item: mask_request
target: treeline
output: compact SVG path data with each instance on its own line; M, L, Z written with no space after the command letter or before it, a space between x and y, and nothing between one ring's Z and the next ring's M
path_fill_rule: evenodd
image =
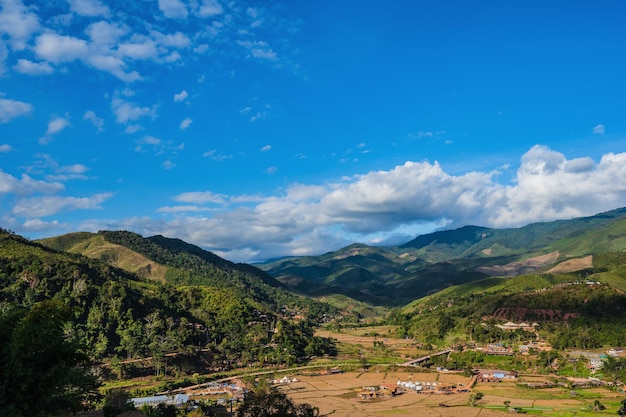
M330 340L313 337L313 327L326 316L334 314L333 310L324 304L294 296L262 282L249 287L246 282L254 282L254 278L235 268L226 272L218 271L211 275L212 268L197 255L173 254L168 263L188 258L198 262L191 270L197 276L206 278L203 285L177 285L144 280L132 274L99 261L68 253L55 251L3 230L0 234L0 310L14 304L29 308L44 300L57 300L70 309L72 316L65 329L66 336L86 347L91 358L110 362L119 378L130 372L142 372L143 364L148 364L155 374L172 373L183 374L254 363L293 363L314 355L335 354L335 346ZM142 357L150 360L139 362L127 362ZM307 320L298 318L306 311ZM226 284L219 281L230 277ZM278 299L271 299L275 291Z

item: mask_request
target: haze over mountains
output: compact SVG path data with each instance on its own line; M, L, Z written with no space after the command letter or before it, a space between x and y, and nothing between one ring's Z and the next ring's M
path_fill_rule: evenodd
M548 271L560 264L562 272L591 267L590 259L574 262L592 254L621 251L626 247L626 207L593 216L569 220L530 224L521 228L497 229L472 226L422 235L400 246L376 247L357 244L316 257L292 257L275 260L259 265L290 288L311 295L341 293L363 301L384 304L402 304L453 285L469 282L490 276L514 276L533 272Z

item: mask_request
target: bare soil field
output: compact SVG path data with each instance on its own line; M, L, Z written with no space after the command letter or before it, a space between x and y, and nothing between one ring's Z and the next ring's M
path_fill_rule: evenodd
M431 382L468 385L470 378L457 373L417 372L389 370L370 370L366 372L349 372L338 374L317 376L295 375L297 382L279 388L296 402L308 403L319 408L320 414L335 417L367 417L400 415L405 416L448 417L489 417L511 415L504 410L504 401L510 401L510 407L521 407L532 414L556 416L586 416L588 407L597 399L604 403L618 402L622 399L618 394L607 389L599 389L579 391L579 395L573 397L570 390L559 388L543 390L535 390L517 387L514 382L490 383L477 384L472 391L485 394L476 407L468 406L470 393L444 395L430 394L420 394L411 391L386 399L360 400L357 395L363 387L376 386L383 384L394 384L398 381ZM611 414L616 413L605 410Z
M325 330L318 330L316 333L317 336L334 338L341 344L355 346L362 346L368 348L372 347L374 341L382 342L388 349L400 358L415 357L421 356L429 352L418 349L418 344L411 339L402 339L390 337L385 337L384 334L393 333L388 330L393 329L392 326L381 326L377 328L356 329L351 331L333 332ZM368 335L363 335L366 331L378 333L380 336L375 337Z
M468 384L470 379L459 374L419 373L396 371L370 371L362 373L358 372L319 376L297 376L298 382L280 388L296 402L305 402L320 408L320 414L328 414L334 417L361 417L390 415L425 416L464 416L471 417L479 415L483 416L498 415L489 410L482 410L478 408L466 407L470 393L447 395L441 395L419 394L415 392L407 392L388 399L364 400L359 400L356 395L363 387L384 384L394 384L398 381L444 382Z

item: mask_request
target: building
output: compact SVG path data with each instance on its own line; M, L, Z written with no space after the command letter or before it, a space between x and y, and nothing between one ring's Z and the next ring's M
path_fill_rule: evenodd
M180 407L188 402L189 398L186 394L177 394L172 396L162 395L157 396L136 398L132 398L131 401L136 408L139 408L145 405L152 407L158 406L159 404L174 405L177 407Z
M477 378L477 382L500 382L504 380L516 380L518 375L516 371L494 370L480 370L480 369L476 371Z

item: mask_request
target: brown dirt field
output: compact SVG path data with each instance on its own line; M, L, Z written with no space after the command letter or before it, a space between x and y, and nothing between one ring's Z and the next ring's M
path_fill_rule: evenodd
M592 261L592 254L586 257L573 259L562 262L553 268L548 271L548 273L568 273L578 271L584 269L590 268L593 266Z
M480 407L468 407L469 393L453 394L449 395L421 394L409 391L389 399L381 399L365 401L357 399L357 393L365 386L378 386L383 383L394 384L399 380L405 381L440 382L455 384L468 384L470 378L455 373L399 371L388 371L348 372L341 374L318 376L295 375L299 381L279 388L297 403L308 403L319 408L320 414L335 417L370 417L393 416L448 417L501 417L509 414L498 408L503 406L504 401L510 401L511 407L536 407L545 409L543 414L551 414L553 410L581 409L591 400L566 396L567 392L559 388L544 390L532 390L516 387L514 382L490 383L479 384L472 390L481 392L485 395L479 402ZM619 395L606 389L598 388L590 391L598 392L604 399L618 398Z
M375 337L343 332L340 333L323 330L318 330L315 335L322 337L327 337L336 339L339 343L354 346L360 345L365 348L371 348L374 341L382 341L384 345L399 357L405 358L410 357L414 357L416 358L428 354L428 351L420 350L416 347L416 342L410 339L403 339L383 337Z
M295 401L308 403L319 408L321 414L329 414L334 417L369 417L391 415L446 417L484 417L502 415L501 412L480 409L467 406L469 393L446 395L420 394L413 392L408 392L386 400L378 400L362 401L357 399L357 392L364 386L377 386L383 383L395 384L399 379L405 381L409 380L431 382L447 379L454 383L469 383L469 378L458 374L416 373L398 371L382 372L361 373L355 372L323 376L297 376L299 382L281 387L282 391ZM439 403L445 403L450 407L440 407Z

